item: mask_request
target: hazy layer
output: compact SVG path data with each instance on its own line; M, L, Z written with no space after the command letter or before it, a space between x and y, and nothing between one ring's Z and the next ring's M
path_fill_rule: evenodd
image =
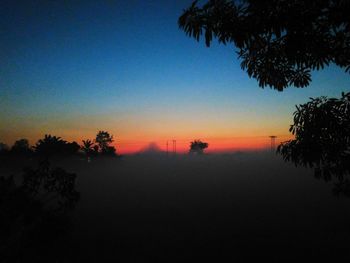
M104 261L121 259L125 261L160 261L167 262L202 257L218 257L233 259L251 259L265 257L272 259L287 261L308 257L331 257L334 250L347 253L349 246L349 239L350 199L332 197L332 184L314 179L312 171L284 163L280 158L268 153L248 154L214 155L208 156L183 156L171 157L152 155L129 156L121 160L103 160L72 167L78 174L78 188L81 192L82 198L75 212L76 229L74 235L79 244L81 260Z

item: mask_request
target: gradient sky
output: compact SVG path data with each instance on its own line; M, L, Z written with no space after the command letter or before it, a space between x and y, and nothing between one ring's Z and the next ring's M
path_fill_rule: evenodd
M46 133L59 136L69 141L93 138L98 130L107 130L115 136L117 149L121 153L136 152L153 141L164 149L166 140L177 139L179 151L187 149L190 140L198 138L208 141L212 150L260 148L268 145L268 135L275 134L282 140L288 138L288 130L296 104L305 103L309 98L323 95L339 97L342 91L349 91L350 76L332 65L325 70L313 73L313 83L303 90L291 87L280 93L269 88L263 89L240 68L240 62L236 56L234 47L215 44L207 49L202 41L198 43L178 29L177 20L183 9L189 6L192 1L111 1L0 1L0 141L11 145L18 138L28 138L32 144Z

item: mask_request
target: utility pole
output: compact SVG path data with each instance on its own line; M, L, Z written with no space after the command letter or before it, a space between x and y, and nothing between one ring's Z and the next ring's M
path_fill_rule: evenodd
M169 153L172 153L174 155L176 155L177 149L177 144L176 146L177 141L173 139L174 140L167 140L166 143L166 153L168 157ZM169 141L173 142L172 143L172 147L171 152L169 152Z
M173 148L172 151L173 149L173 154L176 155L176 140L172 140L173 144Z

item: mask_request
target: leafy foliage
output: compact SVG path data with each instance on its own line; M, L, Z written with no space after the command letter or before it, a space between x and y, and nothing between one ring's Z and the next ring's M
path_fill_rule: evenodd
M115 155L116 150L115 147L109 145L114 141L113 139L113 135L111 135L106 131L99 131L97 135L95 140L98 145L99 149L102 154L109 155Z
M242 69L246 71L250 77L257 79L259 86L263 88L269 86L280 91L289 86L293 86L301 88L308 86L311 81L311 71L322 69L332 63L350 73L350 1L317 0L299 1L277 0L266 1L252 0L233 1L225 0L210 0L200 7L195 0L190 7L183 12L178 21L179 27L189 36L199 41L200 37L204 35L206 45L209 47L214 37L221 43L226 44L232 43L237 47Z
M29 141L26 139L19 139L21 140L17 140L12 147L11 150L13 153L22 154L27 154L31 153L31 150L29 145Z
M350 198L350 183L348 179L345 179L345 180L338 182L334 184L333 193L336 197L343 196Z
M69 210L74 207L80 196L75 189L75 183L76 175L65 171L61 168L51 169L48 161L43 161L37 170L29 168L24 171L21 185L16 185L16 181L13 176L6 177L0 176L0 216L1 220L0 229L0 253L4 262L33 262L45 262L56 261L58 257L63 256L62 251L56 251L54 254L51 250L57 250L64 242L59 242L59 238L68 230L69 221L66 215Z
M96 156L99 152L99 146L98 145L94 145L93 148L93 152Z
M75 182L76 176L75 174L66 172L64 169L60 168L50 169L49 162L44 160L40 165L38 169L26 168L23 177L23 182L22 186L25 192L27 192L33 198L38 199L44 204L54 210L59 210L66 209L70 207L76 203L79 199L79 193L75 189Z
M283 157L287 161L291 161L298 165L302 165L312 167L316 167L315 172L316 177L330 180L333 174L342 181L343 175L350 172L350 92L345 94L343 92L340 99L323 97L313 98L307 103L302 105L296 106L296 110L294 113L294 123L290 128L290 132L295 135L295 139L283 143L279 145L277 150Z
M39 140L34 147L36 153L40 155L48 156L59 155L69 155L77 153L80 148L79 143L78 145L75 141L70 143L64 140L63 140L59 137L49 135L45 135L44 138Z
M85 140L82 140L83 144L81 147L81 148L87 156L91 155L93 152L94 151L93 148L94 143L90 140L89 139Z
M107 146L107 148L105 148L102 152L103 155L115 156L116 154L116 148L113 146Z
M190 146L190 150L189 152L191 153L202 154L204 153L204 149L208 148L208 143L204 142L203 142L200 140L195 140L191 142Z

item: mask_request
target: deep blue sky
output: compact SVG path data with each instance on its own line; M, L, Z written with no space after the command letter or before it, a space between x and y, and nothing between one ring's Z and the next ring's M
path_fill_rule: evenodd
M207 49L203 43L187 37L177 26L177 19L183 9L190 5L192 1L1 1L0 8L0 120L0 140L11 144L15 138L26 137L34 141L45 133L56 133L69 139L77 139L95 134L97 129L109 129L122 140L138 139L143 142L162 140L170 137L187 138L196 137L213 138L245 136L263 136L269 134L288 134L288 126L291 122L295 104L304 103L311 97L323 95L340 96L341 91L349 90L350 76L339 69L332 66L323 71L314 73L312 85L303 89L289 88L282 92L259 88L256 81L242 71L233 46L214 45Z

